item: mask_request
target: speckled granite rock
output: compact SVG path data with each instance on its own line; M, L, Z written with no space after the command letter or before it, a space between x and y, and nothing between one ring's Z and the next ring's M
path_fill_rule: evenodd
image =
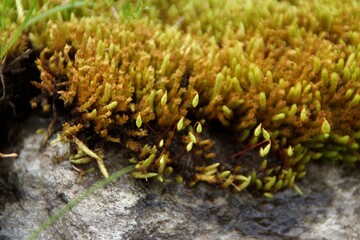
M159 183L152 184L135 180L126 175L114 183L98 191L82 202L53 225L41 234L40 239L198 239L349 239L360 239L360 194L359 169L347 169L321 164L310 164L308 175L300 184L304 195L299 197L292 190L277 194L274 199L267 199L245 192L236 194L206 185L199 185L193 189L182 185L170 184L166 186ZM36 127L47 127L46 123L33 118L24 124L22 134L23 140L19 157L15 159L1 160L2 171L0 185L2 195L0 205L0 239L26 239L36 227L67 202L82 192L103 177L98 173L87 175L82 183L76 183L80 175L72 169L68 160L59 164L52 161L68 152L67 145L58 144L40 149L43 136L34 134ZM109 147L107 154L107 162L120 169L126 161L122 155L121 150Z

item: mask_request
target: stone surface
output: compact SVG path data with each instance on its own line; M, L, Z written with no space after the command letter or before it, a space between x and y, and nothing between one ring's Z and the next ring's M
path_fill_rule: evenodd
M126 175L111 185L99 190L79 204L40 235L39 239L195 239L347 239L360 239L360 196L359 169L348 169L325 164L314 163L309 166L308 175L299 183L304 195L299 196L291 190L279 193L272 200L253 195L247 192L237 193L226 191L204 184L189 188L184 185L155 183L135 180ZM37 118L32 118L24 124L21 133L22 140L18 158L1 160L2 171L0 185L1 190L0 213L0 239L25 239L52 214L71 199L83 192L102 177L98 172L86 176L82 182L78 184L79 176L68 161L53 163L57 159L67 155L68 147L60 143L42 148L43 135L33 134L38 127L47 127L47 121L41 121ZM120 149L109 146L107 152L107 164L114 166L114 169L121 169L127 162ZM5 169L8 174L4 175Z

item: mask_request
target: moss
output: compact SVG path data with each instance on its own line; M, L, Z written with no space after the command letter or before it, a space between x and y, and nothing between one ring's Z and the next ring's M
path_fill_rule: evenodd
M141 18L128 21L120 13L118 22L108 14L97 17L72 17L70 21L57 20L49 21L45 30L38 33L34 30L31 38L35 46L45 46L37 62L41 75L41 83L33 83L43 91L42 96L33 100L32 105L49 107L52 98L61 99L71 115L63 127L62 137L76 145L80 155L96 159L103 174L107 175L102 156L86 147L92 145L86 136L94 134L104 141L120 143L133 152L136 167L131 176L137 178L152 178L167 182L173 167L182 165L190 158L190 184L203 181L240 191L249 187L263 191L265 196L272 197L273 193L285 188L292 188L301 193L295 182L306 175L306 164L310 161L319 159L350 164L359 162L359 141L360 63L359 4L355 1L307 1L299 3L293 1L174 1L155 1ZM214 141L197 128L209 128L212 122L219 122L236 136L237 144L246 146L229 160L217 158L214 149ZM238 159L250 151L255 157L246 166ZM176 174L184 175L180 170L174 169Z

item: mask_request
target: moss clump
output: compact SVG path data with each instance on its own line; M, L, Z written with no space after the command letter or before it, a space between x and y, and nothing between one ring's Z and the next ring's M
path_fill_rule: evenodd
M306 165L310 160L322 159L353 164L359 161L360 117L359 105L360 101L360 14L360 5L355 1L283 1L184 1L156 1L141 18L129 22L121 16L119 22L110 16L74 18L69 21L49 21L45 31L31 36L35 46L46 46L37 62L41 75L42 83L35 83L44 93L32 102L33 106L41 105L47 109L51 98L61 99L71 114L70 118L64 125L61 137L76 144L78 151L72 162L82 163L96 159L103 174L107 176L101 152L87 148L92 145L89 136L95 135L106 141L121 143L133 152L136 168L132 175L137 178L155 178L163 182L185 160L192 169L191 185L201 181L218 184L225 188L232 185L236 191L252 186L264 192L266 197L283 188L292 188L301 193L295 182L306 175ZM234 155L232 160L218 159L212 149L214 141L202 134L200 129L215 121L219 122L235 134L238 142L247 148L243 151L252 151L257 157L245 166L240 158L243 152Z

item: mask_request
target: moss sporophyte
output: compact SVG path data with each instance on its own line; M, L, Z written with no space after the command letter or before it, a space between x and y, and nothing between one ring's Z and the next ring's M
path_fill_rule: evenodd
M102 150L98 148L97 142L114 142L130 150L135 169L130 176L142 179L154 179L162 182L187 180L190 185L205 182L238 191L250 188L260 191L268 198L281 189L291 188L302 194L296 182L305 176L307 162L319 159L353 165L359 163L360 117L359 105L360 101L360 4L356 1L259 1L221 1L170 0L149 2L148 10L130 21L123 12L105 13L77 16L72 13L66 21L61 16L31 28L29 39L36 50L41 51L36 63L40 72L41 81L32 83L43 92L30 103L35 107L40 106L49 111L53 102L61 103L71 114L63 124L61 138L73 144L76 153L70 159L75 164L96 161L103 175L108 178L106 161ZM216 139L209 133L214 125L220 125L233 141L233 151L226 157L218 155Z

